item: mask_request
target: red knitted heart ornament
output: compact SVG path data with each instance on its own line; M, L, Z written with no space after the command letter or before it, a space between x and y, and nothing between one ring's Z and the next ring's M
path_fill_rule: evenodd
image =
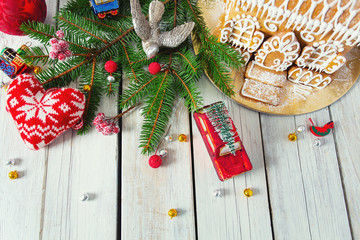
M54 88L46 91L40 83L33 75L23 74L15 78L8 87L7 94L7 109L14 120L22 138L27 146L31 149L36 150L47 145L69 128L74 127L81 121L85 106L85 97L83 93L76 89L68 88Z

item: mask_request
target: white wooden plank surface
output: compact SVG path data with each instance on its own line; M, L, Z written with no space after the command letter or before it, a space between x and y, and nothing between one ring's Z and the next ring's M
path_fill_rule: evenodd
M210 104L220 100L225 101L231 116L245 147L253 166L253 170L223 182L219 180L216 173L203 141L194 121L192 120L195 177L196 195L196 202L198 226L198 233L199 239L272 239L270 216L263 155L260 129L259 114L250 110L244 108L227 98L221 93L204 77L198 84L203 96L205 100L205 104ZM253 197L247 198L243 193L244 189L251 187L254 192ZM221 198L216 198L212 193L217 189L222 189L224 196Z
M118 162L118 141L116 135L110 136L104 136L96 131L95 129L91 129L85 136L77 136L75 131L68 131L61 137L54 142L49 148L47 167L47 175L45 191L45 198L42 235L42 239L115 239L117 232L117 202ZM116 96L109 98L103 98L102 103L98 111L103 112L108 116L113 116L117 114ZM89 192L90 200L85 202L79 201L80 195L85 192ZM59 5L60 8L68 1L60 0ZM72 87L76 87L73 83Z
M47 149L42 149L36 152L29 150L24 144L19 134L11 117L5 110L6 102L5 93L4 89L1 89L0 118L0 157L1 155L0 176L1 181L0 188L0 239L13 239L14 237L20 239L38 239L40 235L41 223L41 217L43 198L43 188L46 171ZM0 48L9 47L16 49L26 42L32 41L25 37L12 36L0 33ZM48 14L45 22L51 22L56 10L56 5L48 4L52 1L47 0L48 8ZM18 170L20 175L18 179L12 181L8 177L8 172L14 170ZM10 167L3 164L12 157L18 160L16 166ZM1 72L1 80L8 81L8 77Z
M315 139L308 130L305 135L299 137L298 142L290 142L287 138L287 134L294 131L298 125L310 125L307 120L310 116L320 125L325 124L330 119L326 108L315 113L294 117L286 117L261 115L266 164L273 222L274 236L279 239L351 239L351 235L348 220L342 188L340 174L332 135L322 138L323 144L320 148L313 148L311 142Z
M160 148L168 149L168 156L164 157L161 167L154 169L149 166L148 162L149 156L142 156L138 147L141 128L142 117L137 109L132 112L127 114L122 123L122 150L121 154L122 164L122 178L121 183L122 187L121 198L121 235L122 239L154 239L158 240L163 239L195 239L195 228L192 169L191 162L191 141L182 143L177 140L177 136L182 133L190 137L189 119L189 115L183 101L176 102L176 107L173 112L173 117L169 120L172 125L170 132L174 139L171 143L164 141ZM178 217L171 219L168 215L168 210L173 208L178 210Z
M0 239L116 239L119 230L123 239L211 239L327 239L360 239L359 173L360 169L359 154L360 106L359 102L360 86L358 82L344 97L329 108L310 114L295 117L273 116L261 114L246 109L226 98L205 79L199 83L206 104L221 100L225 101L254 167L252 171L222 183L218 179L196 125L181 102L177 104L176 113L170 121L173 125L171 133L175 139L179 133L185 133L189 138L192 131L193 139L184 144L176 141L161 145L170 152L159 169L151 169L148 164L148 157L140 154L138 139L142 120L139 111L135 110L123 119L121 138L121 156L118 156L118 136L105 137L93 130L87 136L77 136L75 131L68 131L56 140L50 146L35 152L26 148L21 139L10 116L5 110L5 92L1 90L0 107L0 180ZM294 143L287 140L287 134L306 123L309 116L319 125L334 119L335 125L334 133L322 139L324 144L319 148L312 148L313 136L308 132ZM29 40L25 37L10 36L0 33L0 49L6 46L16 48ZM116 99L105 99L99 110L110 116L116 114ZM48 8L47 22L52 21L58 2L47 0ZM118 171L121 166L121 203L117 202ZM19 170L20 179L12 181L6 176L10 170ZM179 216L171 220L166 214L171 207L179 210ZM89 192L93 200L82 202L78 198L82 192ZM222 189L226 192L223 198L215 198L212 194L215 189ZM242 191L247 187L254 189L254 197L246 198ZM11 158L19 159L15 167L4 166L4 162ZM117 230L120 223L116 215L121 204L121 229ZM67 0L60 0L61 7ZM193 143L193 159L190 151ZM1 72L0 78L6 78Z
M5 95L2 91L0 117L2 118L1 131L2 146L0 150L4 160L12 157L21 159L20 165L11 168L21 170L23 177L1 186L1 210L0 239L13 239L15 232L18 239L115 239L117 232L117 195L118 151L117 136L105 137L93 130L86 136L77 136L75 131L69 130L53 142L50 146L36 152L27 149L20 137L9 114L5 113ZM1 45L16 48L29 40L24 37L12 37L5 35L1 35ZM116 98L104 100L99 110L104 112L108 115L117 115ZM49 22L57 11L57 1L48 1L48 14L47 21ZM89 192L92 199L87 202L80 202L79 197L82 192ZM10 168L6 166L1 171L1 178L10 181L6 176ZM60 5L64 4L67 0L62 0ZM39 45L36 41L32 45Z
M360 140L360 136L359 132L360 128L360 105L359 101L360 91L360 84L358 80L350 91L342 98L334 104L330 106L330 112L335 124L335 129L334 133L339 164L340 166L347 204L352 230L354 240L355 239L360 239L360 203L359 199L360 193L360 160L359 162L360 151L359 144Z

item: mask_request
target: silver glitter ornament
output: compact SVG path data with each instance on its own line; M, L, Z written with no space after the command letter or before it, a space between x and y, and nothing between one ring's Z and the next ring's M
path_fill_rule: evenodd
M115 80L115 78L111 75L110 74L107 78L107 80L109 83L113 83Z
M80 196L80 200L83 201L87 201L91 198L90 197L88 193L82 193Z
M168 153L169 152L165 149L161 149L159 152L159 156L161 157L165 157Z
M173 137L171 135L167 135L166 137L165 135L165 140L168 142L172 142L173 141Z
M153 58L158 52L160 47L165 47L174 48L179 46L186 39L193 29L195 24L194 22L185 23L174 28L170 31L164 32L160 32L159 24L161 20L165 10L164 3L158 0L154 0L150 3L149 8L149 22L145 16L142 12L141 7L139 0L130 0L132 19L135 31L142 41L142 45L143 49L146 54L148 59Z
M306 131L306 127L303 125L299 125L297 128L297 132L300 133L304 133Z
M216 189L213 193L214 196L217 197L222 197L223 196L222 191L221 189Z
M313 146L316 147L320 147L322 144L320 139L318 138L316 138L313 142Z
M15 165L15 161L16 160L12 159L7 161L6 160L5 165L14 166Z

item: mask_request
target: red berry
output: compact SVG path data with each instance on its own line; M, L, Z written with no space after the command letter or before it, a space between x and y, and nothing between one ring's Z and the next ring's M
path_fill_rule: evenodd
M157 168L161 166L162 162L162 160L160 156L156 155L152 155L149 159L149 163L150 167L155 168Z
M151 64L150 62L148 69L150 73L154 75L160 72L161 71L161 67L159 63L157 62L152 62Z
M104 68L105 66L105 70L110 73L114 73L117 69L117 63L114 61L110 60L106 62Z

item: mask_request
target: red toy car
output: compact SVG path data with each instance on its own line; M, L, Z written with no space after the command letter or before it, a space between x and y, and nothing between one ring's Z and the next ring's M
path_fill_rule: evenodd
M230 147L222 139L219 133L215 128L213 124L206 113L206 110L215 104L223 104L222 102L218 102L213 104L206 106L193 114L196 123L211 158L216 171L220 180L223 181L250 170L252 169L252 165L248 156L245 150L234 125L230 117L226 113L225 117L232 128L231 131L233 133L235 152L235 156L231 151Z

